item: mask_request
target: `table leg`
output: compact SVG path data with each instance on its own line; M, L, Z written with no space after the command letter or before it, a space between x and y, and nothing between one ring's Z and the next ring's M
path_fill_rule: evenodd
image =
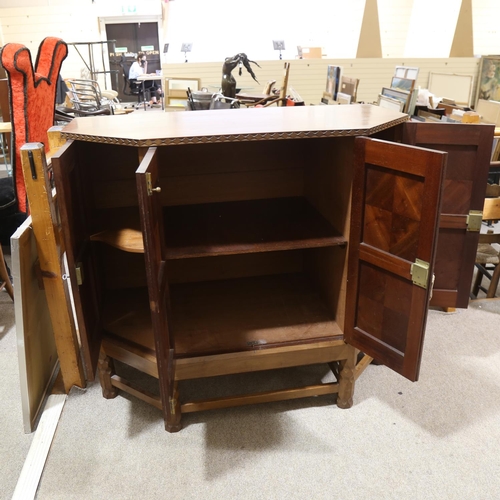
M144 105L144 109L146 112L147 107L146 102L145 85L145 80L142 81L143 98Z

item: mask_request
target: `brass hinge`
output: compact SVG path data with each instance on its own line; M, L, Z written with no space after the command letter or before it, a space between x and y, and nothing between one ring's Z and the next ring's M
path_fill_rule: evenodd
M429 295L429 302L430 302L433 296L433 292L435 281L435 274L433 273L431 281L431 289Z
M468 213L467 220L467 231L472 232L479 232L481 228L483 213L482 211L472 210Z
M412 280L414 284L423 288L427 289L428 285L429 269L430 265L426 262L417 258L415 262L411 266L411 271Z
M77 263L76 268L75 266L76 280L78 285L82 285L83 284L84 276L82 263Z
M148 196L152 196L153 192L161 193L161 187L152 188L152 177L150 172L148 172L145 174L146 178L146 182L147 192Z
M175 399L170 397L169 400L171 414L175 414L176 404L176 403Z

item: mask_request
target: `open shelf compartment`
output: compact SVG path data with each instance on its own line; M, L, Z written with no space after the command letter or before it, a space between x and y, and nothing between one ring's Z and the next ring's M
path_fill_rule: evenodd
M164 216L167 250L167 259L179 259L223 255L228 255L345 245L347 240L303 197L282 198L164 207ZM100 219L108 229L92 234L92 241L100 241L125 251L140 253L144 251L138 211L132 208L116 214L114 210L100 212Z
M276 275L171 285L172 328L174 332L176 357L183 358L260 350L268 348L342 339L342 332L310 280L302 273ZM147 288L132 288L115 291L108 295L103 314L103 326L108 335L108 342L115 338L121 343L130 344L137 351L143 350L149 357L154 351L155 347L148 302Z

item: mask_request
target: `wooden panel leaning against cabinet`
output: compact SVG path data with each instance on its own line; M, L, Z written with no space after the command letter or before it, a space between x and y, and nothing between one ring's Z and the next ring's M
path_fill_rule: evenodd
M27 193L29 198L32 217L32 225L35 237L40 267L52 323L65 391L69 392L73 385L85 387L85 378L80 356L78 339L66 281L62 279L65 273L63 260L64 248L58 211L51 182L52 178L49 170L50 158L61 145L63 141L60 134L60 127L52 127L48 132L48 140L52 151L46 158L43 143L31 143L24 145L21 149L21 157Z

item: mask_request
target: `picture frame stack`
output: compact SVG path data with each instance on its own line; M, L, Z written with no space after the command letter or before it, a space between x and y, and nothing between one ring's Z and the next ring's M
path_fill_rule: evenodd
M419 68L414 67L396 66L394 74L392 78L390 87L383 87L377 101L377 105L412 115L414 114L418 93L418 88L416 88L416 80L418 76Z
M337 96L340 86L340 82L342 71L342 67L333 65L328 65L327 70L327 76L325 92L323 94L321 101L324 104L328 104L332 102L337 100Z

